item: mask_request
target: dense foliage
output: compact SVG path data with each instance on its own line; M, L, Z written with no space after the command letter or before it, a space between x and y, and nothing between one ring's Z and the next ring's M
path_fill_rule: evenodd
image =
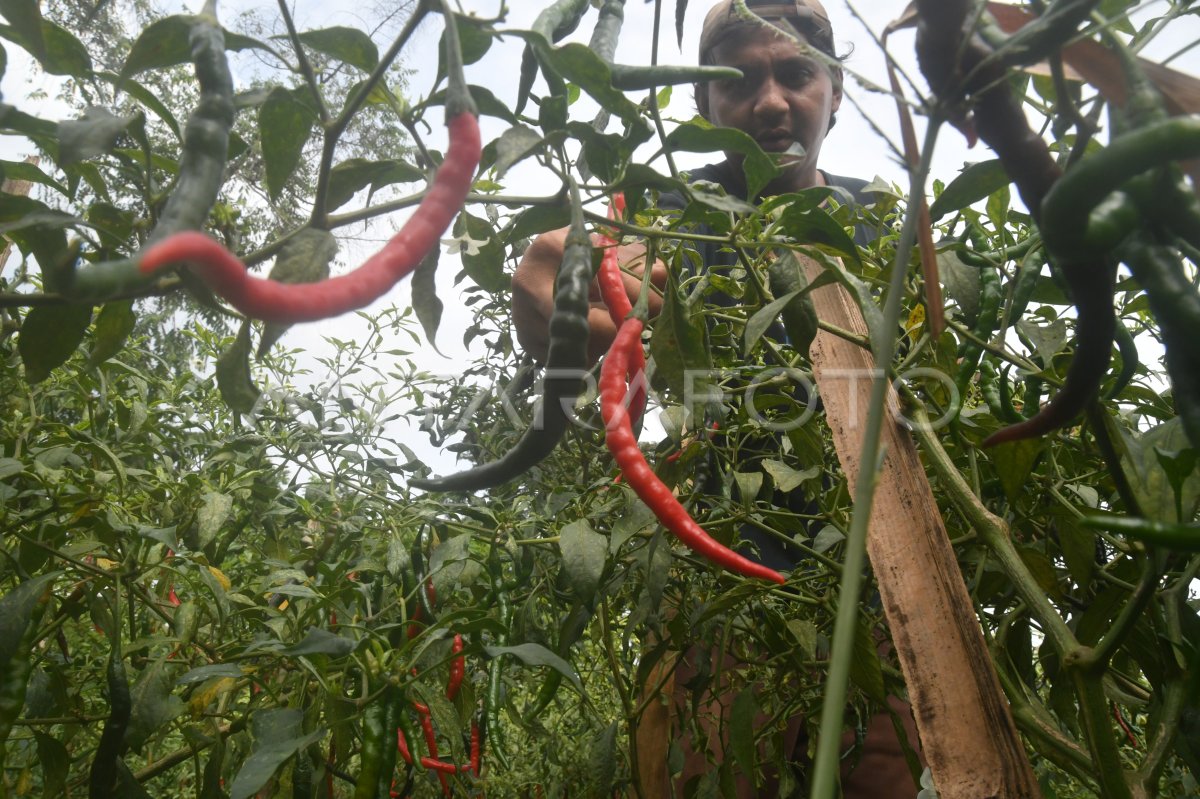
M314 362L274 329L237 318L184 271L86 300L73 293L76 271L133 257L149 238L180 178L184 121L193 113L188 38L199 17L136 17L147 33L116 41L105 66L88 57L86 16L71 4L5 3L5 46L26 49L88 111L57 125L22 103L0 106L2 127L29 139L42 161L0 163L6 178L35 184L31 197L5 187L0 228L17 249L0 282L0 796L372 796L362 784L402 728L413 752L461 766L452 774L397 762L376 784L406 796L632 796L640 754L632 730L661 700L654 692L680 651L716 652L687 685L697 705L685 722L695 747L717 750L718 727L736 743L689 791L722 796L735 776L784 764L783 721L799 714L815 742L836 610L845 600L861 604L844 729L854 732L904 686L872 586L850 598L838 591L854 502L820 413L813 414L806 348L771 324L790 299L771 284L770 265L796 251L818 259L861 305L875 342L897 338L892 364L909 417L942 419L916 432L980 623L1045 796L1194 796L1200 776L1200 608L1194 595L1200 479L1178 378L1153 353L1196 349L1196 320L1171 328L1141 280L1122 271L1114 300L1119 327L1114 367L1085 416L1043 438L981 448L988 435L1027 416L1061 386L1076 348L1076 315L1031 216L1012 202L1008 177L994 160L934 179L937 270L947 295L945 332L932 335L917 254L900 247L903 218L917 210L896 187L875 184L875 204L855 209L821 188L754 204L699 188L679 212L658 209L658 193L684 186L667 158L635 162L634 149L654 139L669 92L625 95L595 47L551 45L559 26L503 38L504 19L456 18L468 64L491 48L530 45L544 74L528 108L509 109L482 85L471 88L482 113L506 121L456 226L475 361L455 379L433 376L413 353L430 348L442 310L429 272L415 275L413 307L356 316L362 332ZM673 269L649 342L662 435L642 438L653 466L709 532L728 543L749 527L794 543L808 555L783 587L724 575L675 545L612 467L590 391L554 455L493 491L437 497L410 489L409 480L444 472L420 461L416 436L478 464L510 451L533 415L538 370L517 351L508 316L508 274L533 235L567 223L566 176L574 174L598 228L605 198L623 190L631 210L620 232L645 238ZM276 258L276 278L312 282L336 266L334 238L357 223L414 205L437 152L417 141L413 157L395 132L441 128L444 72L416 75L407 99L393 53L349 27L295 32L288 17L278 38L224 31L225 46L276 65L237 95L224 183L205 227L254 267ZM1049 122L1044 135L1065 162L1102 149L1089 133L1112 108L1106 96L1056 77L1013 75L1010 86ZM776 167L751 139L695 118L663 131L668 152L745 151L748 183L764 185ZM1081 29L1099 41L1105 13L1120 42L1143 47L1190 8L1177 2L1136 31L1124 18L1137 4L1105 1ZM565 178L562 196L509 197L508 169L534 159ZM738 266L696 276L690 243L700 222L741 255ZM1162 236L1194 293L1197 241ZM882 328L897 261L904 313L895 331ZM463 689L448 697L456 635L463 638ZM710 689L732 707L717 725L703 723ZM783 767L781 796L803 791L802 777ZM583 92L605 110L599 120L570 101ZM483 737L480 775L471 774L472 734ZM97 13L116 26L124 3L99 4ZM653 74L653 85L691 81L668 69ZM876 231L868 246L853 243L855 227ZM1051 30L1056 46L1075 31Z

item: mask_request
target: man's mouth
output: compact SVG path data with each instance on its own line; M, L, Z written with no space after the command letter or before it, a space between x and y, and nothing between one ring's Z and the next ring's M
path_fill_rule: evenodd
M784 152L796 142L791 133L785 130L771 130L759 134L756 138L759 145L764 151L771 152Z

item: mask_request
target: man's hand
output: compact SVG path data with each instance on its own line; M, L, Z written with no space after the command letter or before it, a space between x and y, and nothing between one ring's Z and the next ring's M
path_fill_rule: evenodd
M563 256L566 228L540 235L524 253L512 279L513 303L513 320L520 345L538 361L545 361L549 344L548 327L553 308L555 278ZM607 351L617 332L607 308L601 300L598 285L593 281L590 297L588 354L590 362L595 362ZM626 290L632 302L637 303L645 260L645 247L640 244L620 245L618 250ZM651 282L660 289L666 282L666 266L657 260L651 274ZM660 292L650 291L649 308L651 316L658 315L662 305Z

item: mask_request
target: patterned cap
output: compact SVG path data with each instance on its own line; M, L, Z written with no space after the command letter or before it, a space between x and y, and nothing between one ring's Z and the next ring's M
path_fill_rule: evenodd
M826 11L818 0L791 0L785 3L774 0L743 0L745 5L755 15L770 22L785 20L806 37L810 45L834 57L832 27ZM704 64L711 63L710 52L727 35L741 26L753 23L738 11L736 0L721 0L709 10L704 22L699 44L699 63Z

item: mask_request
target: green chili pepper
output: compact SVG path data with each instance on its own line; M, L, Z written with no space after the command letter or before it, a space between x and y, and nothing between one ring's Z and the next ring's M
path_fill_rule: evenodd
M224 33L216 17L215 0L208 0L201 14L194 17L189 33L192 58L201 97L185 125L182 155L175 187L154 229L146 242L147 247L175 233L202 228L223 184L229 136L234 117L232 81L225 54ZM88 300L99 300L125 294L147 284L151 279L139 272L135 258L94 264L76 273L69 289L70 297Z
M1006 375L999 375L990 359L984 358L979 365L980 380L979 382L980 392L993 417L1002 422L1012 422L1021 421L1022 417L1011 408L1011 400L1006 396L1008 383Z
M1006 318L1005 328L1022 318L1027 308L1038 280L1044 260L1039 249L1031 249L1022 260L1013 287L1011 301Z
M106 678L110 711L94 754L89 777L89 799L106 799L114 795L119 769L118 762L124 746L124 740L131 715L132 703L125 671L119 647L115 645L109 659Z
M540 34L552 43L556 42L569 35L576 29L590 6L589 0L559 0L541 12L535 20L532 30ZM535 48L527 43L522 59L515 110L515 114L521 114L528 100L537 72L538 62ZM546 70L547 81L552 82L556 80L561 84L561 79Z
M975 131L996 153L1041 232L1053 266L1068 285L1071 300L1078 309L1075 353L1062 389L1033 418L998 431L983 442L985 446L1039 435L1072 422L1095 396L1110 360L1115 320L1112 303L1116 267L1102 250L1064 248L1050 242L1050 230L1068 237L1086 235L1087 213L1103 195L1091 196L1089 157L1071 169L1076 178L1064 177L1042 137L1030 126L1021 103L1010 88L1002 61L995 58L992 48L981 39L963 39L960 15L940 9L933 0L918 0L919 20L917 50L923 74L943 101L958 104L964 95L972 96ZM1072 217L1072 202L1087 208L1081 218ZM1060 214L1067 216L1068 228L1062 228ZM1053 187L1059 199L1052 201L1048 195Z
M1004 263L1024 258L1035 248L1041 244L1041 237L1036 231L1032 231L1025 238L1011 246L996 250L984 251L978 251L965 247L955 250L956 255L964 263L975 267L997 266Z
M578 601L568 613L562 625L556 652L558 656L565 659L586 630L594 612L583 603ZM525 715L529 718L538 718L549 706L562 682L563 676L559 671L552 671L547 677L536 697L532 709Z
M981 341L990 341L998 326L1003 297L999 271L994 267L990 265L979 268L980 284L980 304L973 332ZM960 397L965 397L971 381L975 374L984 350L981 346L968 339L964 339L959 348L958 357L959 363L955 381Z
M611 64L614 59L620 32L624 19L624 0L602 0L599 16L588 45L590 50L606 63Z
M374 701L369 702L363 713L362 732L362 745L360 757L360 767L356 782L355 799L375 799L379 796L378 787L384 771L384 762L388 751L395 751L392 745L393 728L388 728L389 717L392 713L391 689L389 685Z
M743 77L742 71L731 67L709 66L655 66L612 64L610 68L611 80L613 87L623 91L637 91L660 87L702 83L720 80L736 80Z
M1121 369L1114 381L1113 385L1107 394L1105 399L1111 399L1117 396L1131 381L1135 375L1140 362L1137 346L1133 336L1123 322L1118 319L1116 327L1116 342L1121 359Z
M1121 204L1110 199L1111 195L1134 178L1163 164L1200 157L1200 117L1177 117L1154 123L1119 136L1104 149L1082 160L1048 192L1043 203L1040 227L1047 246L1053 254L1068 254L1076 259L1081 252L1096 251L1111 247L1118 224L1127 224L1128 215L1113 210ZM1107 210L1094 220L1091 214L1100 207Z
M435 479L412 479L410 485L429 491L474 491L493 487L518 477L543 460L554 450L570 423L570 412L582 388L582 378L587 366L589 293L592 276L591 242L586 230L577 186L572 180L572 222L565 242L564 255L556 278L554 308L549 325L550 341L543 383L543 394L534 410L534 421L514 447L500 459L457 474Z
M1132 517L1109 515L1084 517L1081 521L1085 526L1120 533L1125 536L1175 550L1191 552L1200 551L1200 523L1168 523Z
M1165 349L1165 361L1172 384L1175 403L1188 438L1194 447L1200 447L1200 297L1186 275L1182 262L1177 253L1140 235L1126 246L1126 260L1134 276L1144 289L1152 311L1159 325Z

